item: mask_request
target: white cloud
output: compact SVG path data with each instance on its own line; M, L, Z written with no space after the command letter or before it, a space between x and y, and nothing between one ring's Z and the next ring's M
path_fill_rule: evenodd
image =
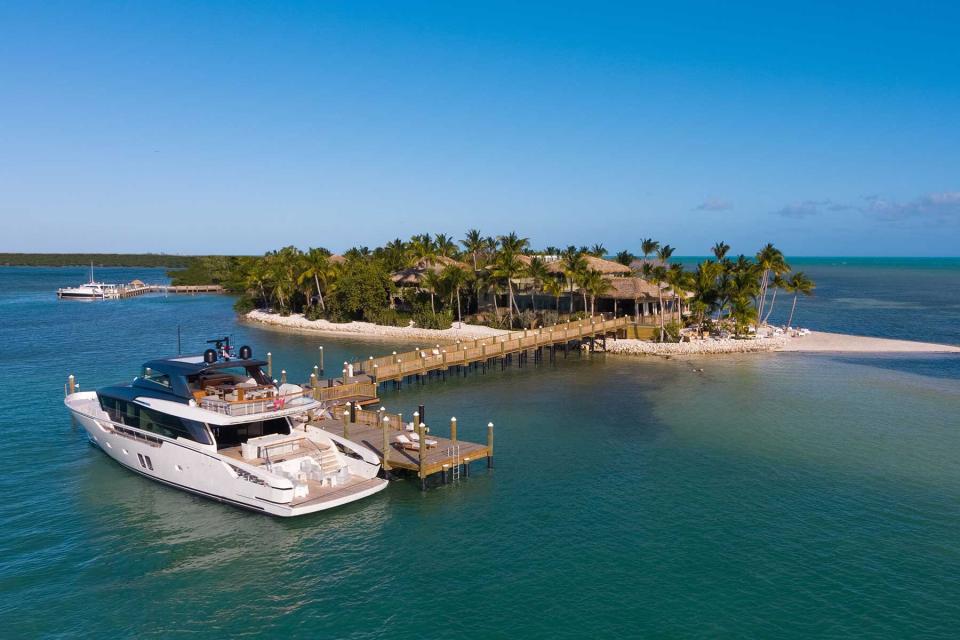
M709 198L698 205L695 209L702 211L720 211L732 209L733 205L731 202L717 198Z
M955 223L960 222L960 191L928 194L907 202L899 202L883 198L879 196L870 196L865 199L866 203L860 208L862 212L879 220L890 222L895 222L913 220L941 223Z

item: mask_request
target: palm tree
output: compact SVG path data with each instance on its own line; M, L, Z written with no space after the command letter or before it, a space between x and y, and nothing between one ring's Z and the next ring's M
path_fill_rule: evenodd
M766 325L773 311L774 306L778 290L785 287L786 283L782 275L778 273L774 273L774 276L772 280L773 290L773 295L772 295L769 307L761 322Z
M320 248L310 248L303 257L302 262L302 270L297 280L298 284L302 284L306 281L313 280L315 285L319 304L322 311L326 310L321 283L326 286L331 275L330 262L329 258L330 254L326 249Z
M264 306L267 304L268 299L265 288L269 278L268 265L266 259L257 259L251 266L244 281L244 285L247 289L251 289L259 291L261 301Z
M659 249L660 245L659 241L657 241L651 238L641 240L641 248L643 256L645 262L648 258L648 257Z
M606 249L602 243L595 243L590 249L588 253L593 256L599 258L604 258L606 254Z
M661 343L663 341L665 331L663 313L663 284L666 280L667 276L667 268L659 264L655 266L645 263L643 271L646 279L657 287L658 293L658 310L660 330L659 334Z
M721 241L714 244L712 248L712 252L716 259L718 263L722 263L722 262L730 249L730 245L727 244Z
M380 255L385 267L390 271L397 271L409 265L410 261L409 249L406 243L399 238L387 243L381 250Z
M762 270L759 264L753 262L741 255L732 267L729 285L729 294L730 314L733 318L735 323L735 331L737 335L741 334L751 322L755 322L759 316L756 302L760 294L760 276Z
M465 237L461 242L465 250L472 258L473 268L475 272L478 268L478 255L484 250L484 239L479 230L475 229L467 230Z
M461 288L467 283L472 274L468 273L465 269L455 264L450 264L445 267L441 274L441 278L445 286L451 293L451 301L455 295L457 305L458 321L462 326L462 317L460 295Z
M515 232L511 232L510 234L499 237L499 243L501 251L507 252L511 252L515 254L521 254L529 245L529 239L519 237Z
M426 233L413 236L408 244L409 252L409 256L412 263L430 263L434 261L437 255L437 251L436 246L430 234Z
M673 291L674 297L674 309L677 315L677 323L682 325L682 301L689 289L692 288L692 280L691 275L683 269L682 265L676 263L671 264L667 273L667 281Z
M435 295L441 292L444 286L444 282L438 271L428 267L423 273L420 280L420 288L429 292L430 296L432 313L436 316L435 301Z
M545 262L539 257L533 257L523 270L526 277L533 280L533 287L534 291L531 295L531 300L534 311L536 311L536 292L541 289L543 283L550 278L550 273Z
M718 288L718 280L723 268L720 264L711 260L705 260L699 264L692 277L691 290L693 295L691 306L697 317L699 330L702 330L705 317L718 303L720 292Z
M492 274L499 279L505 280L508 288L508 297L510 324L511 330L514 325L514 308L519 314L519 310L515 302L512 285L512 280L520 274L523 268L523 264L519 258L517 253L509 249L503 250L495 257Z
M548 277L544 282L543 290L549 295L555 296L555 310L559 315L560 305L560 298L565 290L565 284L562 279L554 277Z
M813 295L815 287L815 283L802 272L798 272L793 274L785 284L785 290L794 294L793 302L787 326L792 326L797 300L798 294L809 296Z
M617 253L616 258L616 262L623 265L628 266L633 262L635 256L628 251L624 250Z
M564 252L562 260L562 266L563 272L569 284L570 300L570 313L573 313L574 307L574 285L580 278L581 274L585 272L588 267L588 263L583 253L571 245Z
M602 272L591 268L585 275L582 282L583 290L590 294L590 313L592 317L595 313L595 302L597 297L602 295L613 288L609 281L605 279Z
M657 258L664 270L662 273L661 282L666 282L669 284L670 277L668 264L675 250L674 248L667 244L660 246L657 250ZM663 329L663 318L662 305L661 308L661 329Z
M451 237L444 234L437 234L435 237L434 244L436 255L443 257L452 258L456 257L457 251L456 244Z
M768 243L757 253L756 260L762 271L760 286L757 314L758 319L762 319L765 306L767 290L771 273L776 274L781 274L789 272L789 265L787 264L781 251L775 247L772 243Z
M281 310L286 310L291 298L296 291L296 270L302 254L296 247L288 246L266 256L268 263L268 280L272 286L273 296L280 306Z

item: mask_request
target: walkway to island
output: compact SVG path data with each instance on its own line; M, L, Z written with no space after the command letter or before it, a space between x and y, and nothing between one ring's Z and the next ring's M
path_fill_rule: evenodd
M343 373L349 378L350 367L354 376L361 374L376 384L391 381L400 381L407 377L423 375L500 359L505 359L518 354L523 357L532 352L541 356L544 348L549 349L551 357L557 347L565 347L571 343L592 342L623 334L633 322L629 317L622 316L608 319L593 317L547 327L509 332L499 335L432 347L367 359L350 363Z

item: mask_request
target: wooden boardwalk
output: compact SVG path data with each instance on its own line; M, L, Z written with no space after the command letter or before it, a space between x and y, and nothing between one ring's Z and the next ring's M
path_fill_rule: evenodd
M151 293L181 294L224 293L224 288L220 285L211 284L209 285L181 285L177 286L169 285L154 285L147 284L140 286L125 285L117 293L117 298L129 298Z
M629 317L622 316L609 319L594 317L543 328L511 332L485 338L463 341L379 357L371 357L367 360L352 363L354 374L362 373L375 383L400 380L409 376L415 376L510 356L515 354L541 350L545 347L551 349L574 342L590 341L623 334L633 322Z

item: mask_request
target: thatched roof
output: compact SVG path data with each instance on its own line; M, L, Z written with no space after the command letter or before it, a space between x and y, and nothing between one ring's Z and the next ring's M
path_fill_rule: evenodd
M603 259L592 256L585 255L584 258L587 263L588 269L600 271L603 275L612 276L629 275L631 271L630 267L616 262ZM553 273L563 273L563 261L558 260L547 263L547 269Z
M617 277L608 279L611 288L600 297L605 298L627 300L631 300L658 299L658 286L642 278L636 277ZM668 295L668 289L664 286L664 296Z
M341 264L346 262L346 258L344 256L337 254L331 254L328 259L332 263L337 264Z
M404 269L393 273L391 277L394 283L401 286L408 285L419 285L423 275L427 270L438 272L442 271L447 266L454 265L464 269L472 271L472 267L468 265L448 257L440 256L430 260L425 259L419 261L410 267Z
M632 271L639 273L643 268L643 264L649 264L654 267L659 266L666 266L664 263L655 257L645 258L640 258L634 259L629 266Z

